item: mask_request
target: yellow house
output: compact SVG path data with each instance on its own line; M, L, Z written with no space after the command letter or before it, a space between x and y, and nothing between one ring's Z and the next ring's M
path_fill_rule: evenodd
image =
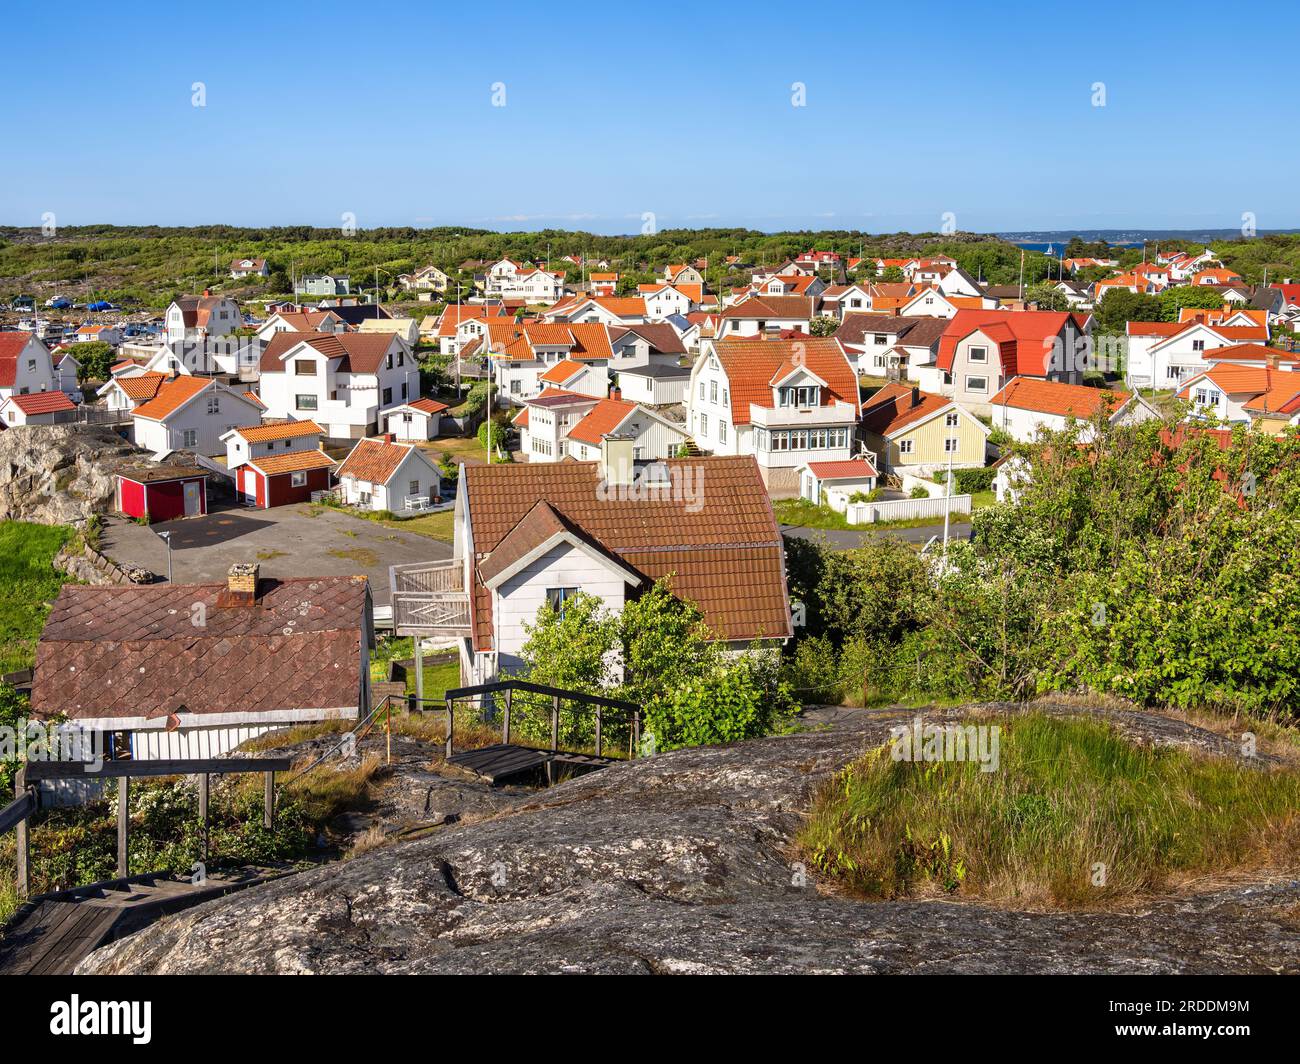
M863 401L862 432L866 446L878 456L878 468L897 473L924 474L944 468L982 467L985 463L987 438L990 431L978 418L952 400L906 384L891 383Z

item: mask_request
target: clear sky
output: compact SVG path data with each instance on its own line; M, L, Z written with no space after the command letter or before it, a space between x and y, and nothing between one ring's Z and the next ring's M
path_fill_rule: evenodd
M499 230L556 227L611 233L639 231L648 212L658 227L746 226L761 229L938 230L948 213L961 230L1238 227L1248 211L1261 229L1300 227L1297 191L1300 137L1287 111L1294 98L1294 66L1279 49L1297 24L1295 4L1264 0L1235 15L1219 3L1069 5L1050 3L645 4L401 3L89 3L65 1L11 7L4 16L9 45L0 76L9 162L0 173L0 223L36 225L51 211L59 224L338 224L349 212L359 225L466 225ZM205 106L192 106L195 82L204 84Z

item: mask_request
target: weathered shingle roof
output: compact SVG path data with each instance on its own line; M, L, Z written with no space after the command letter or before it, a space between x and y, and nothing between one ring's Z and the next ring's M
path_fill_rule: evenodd
M259 603L249 606L222 606L225 584L170 584L124 587L64 586L54 604L38 646L32 690L32 710L42 715L65 713L72 719L163 716L182 708L192 714L251 713L304 708L357 709L360 692L360 658L368 590L364 577L322 577L261 582Z

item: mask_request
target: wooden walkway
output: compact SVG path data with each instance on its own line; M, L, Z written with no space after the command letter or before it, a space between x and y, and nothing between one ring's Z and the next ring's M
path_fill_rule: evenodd
M477 775L495 785L535 780L543 776L550 780L558 768L582 771L595 771L614 763L618 759L559 750L555 751L502 743L452 754L447 760L447 764L453 765Z
M68 974L96 948L145 927L163 915L173 913L238 890L288 874L287 868L249 867L211 875L199 885L187 878L157 875L145 875L113 880L36 897L20 907L6 924L0 942L0 975L23 974Z

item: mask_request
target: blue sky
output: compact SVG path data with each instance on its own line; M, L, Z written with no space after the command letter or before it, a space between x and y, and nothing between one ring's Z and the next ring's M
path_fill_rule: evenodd
M35 225L51 210L60 224L338 224L349 211L360 225L465 225L499 230L557 228L636 233L649 212L658 226L857 229L873 232L940 229L947 211L964 230L1235 227L1252 211L1260 229L1300 227L1296 194L1300 141L1283 105L1294 92L1293 71L1268 42L1295 20L1287 3L1257 3L1241 25L1226 23L1222 5L1050 4L627 4L549 9L513 2L403 5L223 3L219 6L135 3L117 8L68 0L6 13L11 58L0 70L11 162L0 176L0 223ZM193 83L206 87L206 107L191 106ZM791 106L795 82L805 85L806 107ZM493 84L505 85L505 107L493 107ZM1092 106L1096 82L1105 85L1105 107ZM1223 48L1228 34L1244 34L1240 47Z

